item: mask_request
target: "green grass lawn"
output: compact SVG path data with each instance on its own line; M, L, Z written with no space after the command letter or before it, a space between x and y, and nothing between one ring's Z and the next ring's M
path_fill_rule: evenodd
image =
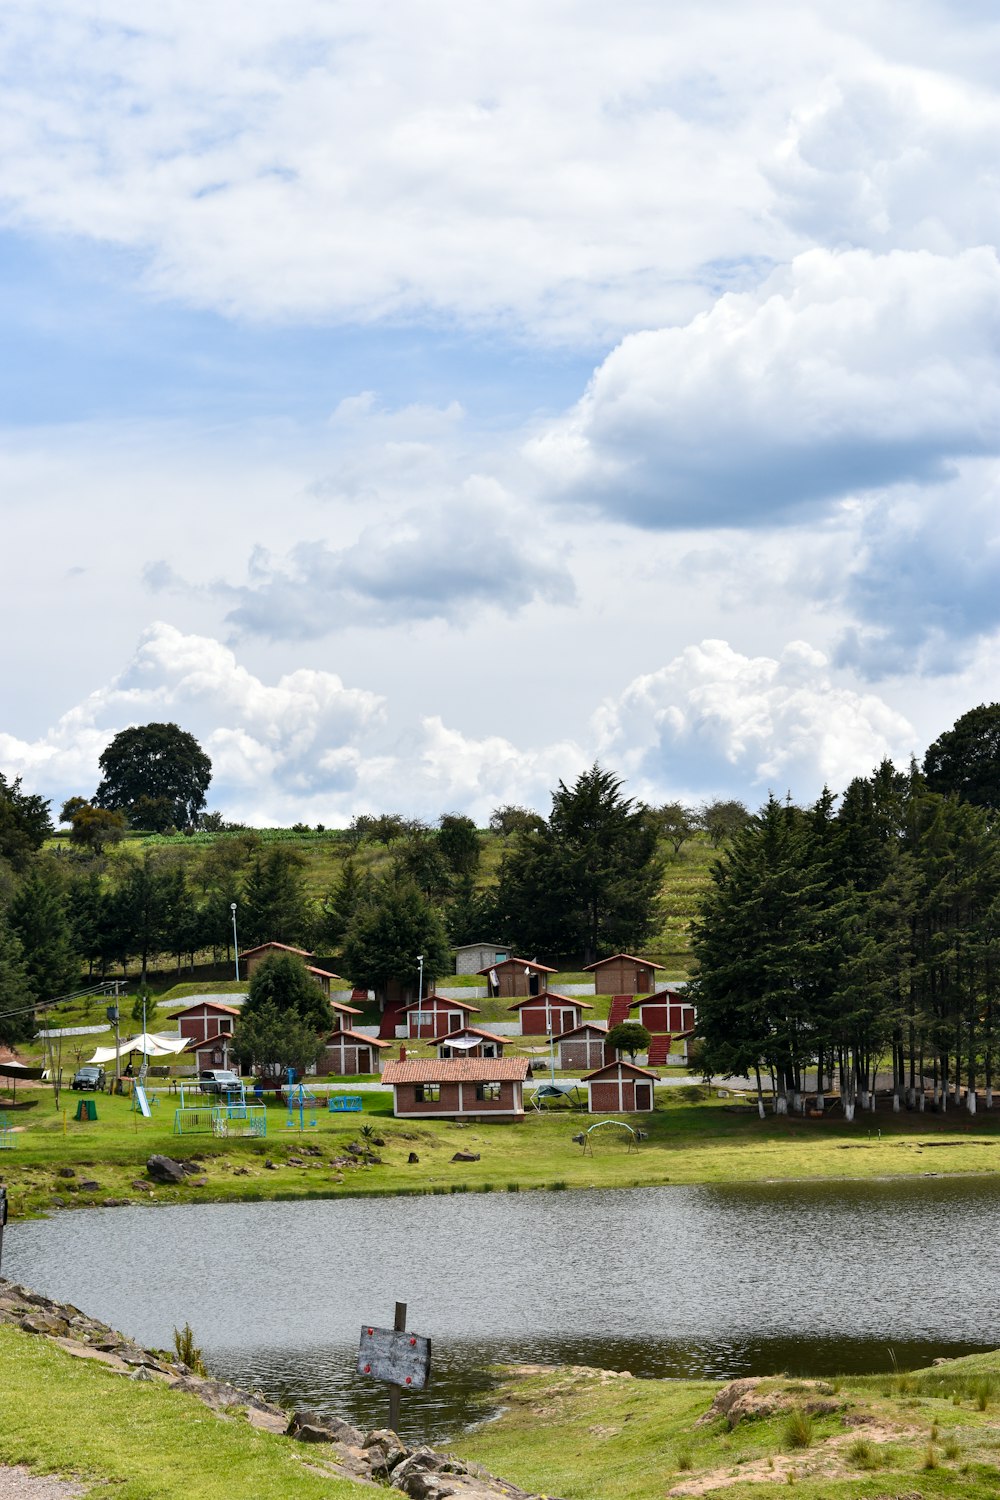
M171 1390L159 1381L137 1383L93 1362L72 1357L45 1339L0 1325L0 1366L2 1370L2 1421L0 1425L0 1464L22 1464L36 1472L72 1477L87 1485L87 1495L114 1495L117 1500L232 1500L236 1496L276 1500L361 1500L362 1486L315 1472L316 1451L251 1427L244 1415L218 1416L193 1396Z
M14 1215L43 1211L57 1195L68 1204L100 1204L107 1198L157 1202L224 1201L420 1192L489 1191L852 1178L994 1171L1000 1116L878 1115L879 1138L868 1117L854 1124L793 1118L758 1120L754 1109L737 1110L702 1087L658 1090L654 1114L631 1118L649 1134L636 1153L626 1150L626 1133L602 1132L594 1139L594 1154L585 1156L571 1137L593 1121L585 1113L562 1109L510 1125L394 1120L389 1091L365 1093L363 1114L335 1115L319 1110L315 1130L286 1129L287 1111L277 1103L269 1107L267 1140L173 1134L175 1100L166 1096L149 1122L133 1115L126 1099L97 1095L98 1121L78 1124L72 1117L79 1096L64 1091L65 1123L48 1090L38 1090L38 1106L14 1115L16 1148L0 1155L0 1167ZM143 1178L146 1159L154 1152L185 1158L200 1156L203 1184L156 1188L152 1195L132 1185ZM335 1163L368 1122L382 1138L381 1164L340 1166ZM459 1150L481 1153L478 1163L453 1163L450 1157ZM76 1169L77 1179L60 1178L57 1171L66 1165ZM97 1189L80 1189L79 1180L96 1180ZM303 1155L303 1146L317 1146L320 1156ZM411 1150L420 1158L415 1165L406 1161Z
M729 1429L724 1417L700 1424L720 1386L709 1382L634 1379L593 1370L529 1368L509 1375L499 1394L504 1406L500 1417L464 1435L454 1446L461 1456L497 1469L520 1486L574 1500L659 1500L663 1496L721 1493L733 1500L761 1500L778 1492L805 1500L915 1500L948 1495L968 1500L991 1500L1000 1490L1000 1353L974 1356L908 1375L855 1377L813 1382L776 1377L759 1381L759 1393L778 1407ZM813 1401L831 1409L809 1416L804 1409Z

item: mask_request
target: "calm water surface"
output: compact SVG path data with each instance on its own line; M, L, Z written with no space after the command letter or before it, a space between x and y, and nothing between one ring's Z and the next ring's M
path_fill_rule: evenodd
M7 1228L3 1274L80 1306L152 1346L170 1346L173 1328L189 1321L213 1371L280 1399L374 1423L384 1421L383 1389L359 1385L353 1367L362 1322L390 1323L395 1300L408 1302L410 1326L434 1340L434 1373L428 1392L403 1402L409 1437L437 1438L479 1415L472 1402L491 1390L489 1366L498 1362L588 1363L650 1376L730 1376L777 1371L818 1374L908 1366L1000 1345L996 1289L1000 1281L1000 1181L941 1178L855 1184L652 1189L84 1210Z

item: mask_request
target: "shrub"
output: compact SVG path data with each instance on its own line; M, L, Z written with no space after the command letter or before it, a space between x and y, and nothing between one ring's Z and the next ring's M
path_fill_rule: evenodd
M811 1416L799 1407L789 1413L784 1426L784 1436L786 1445L793 1449L800 1449L809 1447L813 1440L813 1424Z
M878 1458L875 1445L867 1438L862 1437L855 1440L851 1445L848 1451L848 1457L855 1466L863 1470L872 1470L878 1466Z
M203 1359L202 1351L195 1346L193 1331L186 1321L183 1330L173 1329L174 1348L177 1360L187 1366L194 1375L203 1376L207 1374Z

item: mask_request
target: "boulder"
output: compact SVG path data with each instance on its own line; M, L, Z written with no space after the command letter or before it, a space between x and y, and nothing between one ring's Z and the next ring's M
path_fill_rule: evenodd
M410 1151L407 1158L408 1164L419 1164L419 1155L414 1151Z
M147 1161L147 1172L154 1181L167 1184L179 1184L185 1181L186 1174L183 1166L171 1158L154 1153Z
M454 1154L451 1159L452 1162L476 1162L480 1160L480 1153L475 1153L460 1151Z

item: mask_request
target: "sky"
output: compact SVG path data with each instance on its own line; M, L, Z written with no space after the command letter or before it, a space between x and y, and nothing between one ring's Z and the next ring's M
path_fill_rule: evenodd
M171 720L196 735L214 763L209 805L235 821L345 825L358 812L469 813L481 822L507 801L548 810L551 789L598 760L645 801L814 797L891 758L903 767L972 705L1000 698L1000 16L979 0L725 0L511 1L273 0L6 0L0 47L0 618L5 638L0 771L54 801L95 790L101 750L126 725Z

